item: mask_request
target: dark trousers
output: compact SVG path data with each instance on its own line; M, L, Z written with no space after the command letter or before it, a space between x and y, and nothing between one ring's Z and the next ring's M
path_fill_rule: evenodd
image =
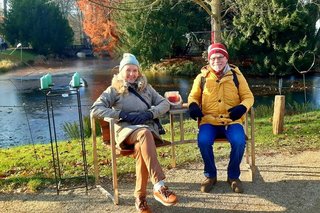
M240 164L243 157L246 142L245 137L244 127L240 124L233 124L226 126L216 126L209 124L204 124L199 127L198 142L198 146L200 150L204 163L204 176L211 178L217 177L217 170L215 165L214 156L213 146L215 138L225 137L229 142L231 146L230 159L228 166L227 172L228 178L234 179L239 178L240 174Z

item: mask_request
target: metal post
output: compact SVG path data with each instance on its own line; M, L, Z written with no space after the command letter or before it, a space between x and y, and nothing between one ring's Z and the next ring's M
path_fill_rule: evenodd
M88 192L88 171L87 167L86 152L84 136L83 120L82 117L81 102L79 88L76 89L77 94L78 112L79 117L80 131L81 141L82 147L82 151L83 163L85 176L86 188L86 195Z
M65 190L70 190L68 189L60 189L60 187L62 183L62 176L61 172L60 163L59 149L57 137L55 119L54 115L53 102L52 97L59 96L61 95L61 91L57 91L57 93L55 93L50 89L46 90L41 91L45 92L46 98L46 103L48 122L51 148L54 171L57 193L59 196L59 192ZM86 154L84 135L84 130L82 116L81 103L79 89L80 88L76 88L76 93L72 93L77 95L78 111L80 127L81 141L82 149L82 153L84 168L85 178L86 196L88 193L88 172ZM72 94L69 89L67 93ZM78 187L72 187L75 188L80 188ZM55 148L54 146L53 142L54 144L55 142ZM51 97L50 101L49 97Z
M307 98L306 95L307 97L306 92L306 86L305 79L305 75L303 72L303 77L304 91L304 96L305 106L307 102Z
M59 196L59 191L57 177L56 164L54 152L53 143L51 127L50 113L48 99L48 95L50 92L50 90L47 94L47 91L45 95L46 105L47 113L48 123L49 129L50 141L52 156L54 171L56 186L57 193Z
M54 112L53 107L52 100L50 101L51 107L51 111L52 119L53 127L54 139L55 143L56 155L58 170L59 183L61 183L61 171L60 166L59 151L57 142L56 127L55 123ZM59 186L58 190L60 188Z

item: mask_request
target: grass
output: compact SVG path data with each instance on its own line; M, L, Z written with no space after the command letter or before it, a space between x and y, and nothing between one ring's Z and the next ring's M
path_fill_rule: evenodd
M50 144L41 144L33 146L29 145L4 149L0 149L0 192L33 192L41 189L45 187L50 187L54 186L54 172L52 162L51 148ZM320 110L303 112L285 116L284 133L277 135L272 135L272 127L271 114L256 118L255 125L256 151L258 155L270 152L274 153L279 152L288 152L293 153L305 150L314 150L320 148L319 133L320 135ZM81 144L79 140L72 140L67 142L59 142L58 145L60 155L61 173L62 177L66 180L76 177L72 181L73 184L83 183L83 167L81 151ZM183 166L191 162L201 162L201 157L196 144L183 144L176 147L177 165ZM102 168L101 175L111 178L111 170L110 151L105 147L101 141L98 141L98 161ZM135 161L131 158L126 157L118 159L118 171L120 176L130 173L134 173L135 169ZM170 147L163 147L158 149L159 161L164 168L171 169L171 151ZM86 138L87 159L89 172L89 181L93 182L92 148L90 139ZM187 139L195 137L197 130L196 122L192 120L185 120L185 138ZM230 149L228 144L217 144L215 147L217 160L224 157L228 156ZM169 125L165 123L164 127L169 133ZM169 140L169 134L165 134L164 138ZM257 109L257 114L263 114ZM270 110L263 107L262 110Z
M32 51L28 50L22 50L22 58L21 55L21 51L20 49L16 49L14 52L14 49L8 49L0 52L0 74L1 72L3 73L13 69L14 68L21 66L23 66L28 63L32 62L36 56Z
M284 130L283 134L275 135L271 134L272 132L272 124L270 118L258 119L255 123L256 128L255 135L258 149L258 153L263 153L269 150L277 150L278 152L287 151L291 152L302 151L308 149L319 149L320 147L319 135L320 131L320 126L319 122L320 116L320 111L314 111L285 117L284 126Z

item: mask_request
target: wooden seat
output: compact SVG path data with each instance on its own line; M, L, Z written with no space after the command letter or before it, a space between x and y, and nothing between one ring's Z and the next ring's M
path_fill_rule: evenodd
M133 149L120 149L122 150L116 148L115 135L114 127L115 119L109 118L104 118L104 120L97 120L100 122L101 132L103 142L111 151L112 174L113 184L113 194L110 193L100 185L100 180L98 160L97 147L97 137L96 120L92 114L90 114L91 125L92 133L93 159L94 170L95 178L95 185L102 193L111 198L116 206L119 202L118 181L117 171L117 167L116 158L123 156L129 156L135 153ZM163 143L155 145L158 147L168 146L172 146L171 142L164 140L163 139Z
M90 114L92 132L93 158L94 169L95 179L95 184L98 189L107 196L111 198L116 205L119 204L118 178L117 175L117 165L116 161L117 157L133 155L134 151L132 150L120 150L116 148L115 141L115 129L114 125L115 123L115 119L109 118L104 118L104 120L99 120L102 128L101 132L102 134L103 141L106 145L111 151L112 174L113 186L113 194L110 193L100 185L97 149L96 130L96 120L92 114ZM191 143L191 142L196 143L196 138L187 140L184 137L184 116L188 111L185 103L181 108L177 109L172 109L169 111L170 125L170 131L171 141L164 141L164 143L160 145L157 145L157 147L164 146L171 146L172 162L172 167L176 167L176 161L175 146L180 144ZM247 145L246 146L245 156L247 168L251 177L250 177L253 182L255 163L254 134L254 111L252 107L249 112L250 116L246 115L246 121L244 124ZM180 136L178 140L175 139L176 132L174 127L178 124L179 125L178 130ZM218 143L221 142L229 142L225 139L221 139L222 138L214 140ZM179 119L176 123L175 119L178 115ZM249 123L247 118L251 118ZM249 128L249 124L250 123L250 130Z

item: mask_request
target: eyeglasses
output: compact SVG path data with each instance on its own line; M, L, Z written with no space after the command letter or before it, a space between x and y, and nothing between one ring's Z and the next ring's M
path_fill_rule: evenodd
M213 57L209 59L212 60L210 61L221 60L225 57L223 56L219 56L217 57Z

